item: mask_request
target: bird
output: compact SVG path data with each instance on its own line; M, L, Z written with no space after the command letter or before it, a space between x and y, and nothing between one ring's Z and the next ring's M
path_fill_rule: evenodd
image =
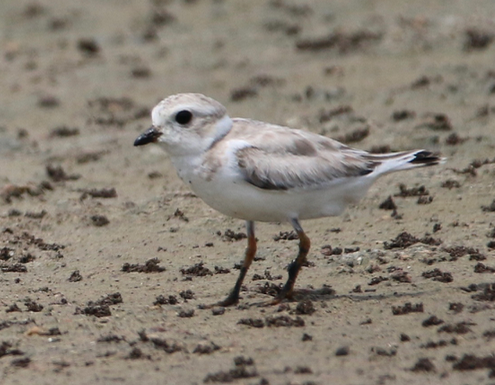
M439 154L422 149L382 154L374 154L350 147L330 138L306 131L244 118L230 118L225 107L218 101L198 93L182 93L167 97L155 106L151 112L152 126L135 139L134 146L141 146L154 143L167 152L179 177L200 198L208 205L223 214L246 221L247 245L239 275L233 288L225 299L213 305L230 306L239 303L241 286L256 254L255 222L289 222L299 237L299 248L296 258L289 264L287 281L271 304L276 304L293 297L295 283L302 266L306 262L311 242L301 226L301 220L341 215L347 205L357 203L380 176L393 172L440 164L445 161Z

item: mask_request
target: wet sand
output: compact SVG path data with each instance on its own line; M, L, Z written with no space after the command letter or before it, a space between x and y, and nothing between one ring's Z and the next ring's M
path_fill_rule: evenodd
M0 311L0 384L191 384L231 382L238 384L469 384L494 382L495 362L493 355L495 282L494 175L495 116L494 7L490 1L415 2L408 4L392 1L262 1L178 0L85 2L4 0L0 5L1 24L0 99L0 278L3 290ZM269 300L286 278L286 268L298 249L289 224L257 224L258 257L247 276L239 305L223 311L199 308L224 298L235 282L245 246L243 222L214 212L180 182L165 153L152 146L133 148L133 139L150 125L149 110L161 99L177 92L201 92L222 102L232 116L246 117L321 133L362 149L381 152L427 147L449 158L445 165L388 175L375 184L360 204L350 208L341 217L302 222L312 242L308 266L299 274L295 301L264 308L249 305Z

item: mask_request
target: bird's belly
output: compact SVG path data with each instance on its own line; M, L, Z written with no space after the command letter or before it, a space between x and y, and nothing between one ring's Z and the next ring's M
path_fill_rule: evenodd
M196 194L206 203L216 210L226 215L237 218L254 221L275 222L286 221L292 218L309 219L340 215L348 204L359 200L366 190L357 197L353 197L348 191L348 184L344 188L338 185L323 189L305 191L281 190L267 190L256 187L240 179L236 180L217 178L210 181L198 179L192 181L191 186Z

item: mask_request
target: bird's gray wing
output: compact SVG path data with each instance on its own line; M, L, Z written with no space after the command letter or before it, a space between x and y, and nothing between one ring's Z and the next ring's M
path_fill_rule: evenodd
M291 132L284 131L284 135L278 135L256 143L251 142L250 146L237 150L236 155L237 164L244 180L253 185L263 189L276 190L287 190L295 188L310 189L316 189L324 187L333 181L339 178L362 176L371 173L377 164L369 159L366 152L352 149L334 140L310 133L293 129Z

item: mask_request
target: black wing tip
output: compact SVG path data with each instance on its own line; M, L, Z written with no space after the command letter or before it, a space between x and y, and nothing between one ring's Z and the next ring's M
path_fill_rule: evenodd
M439 153L435 153L430 151L424 150L420 150L414 154L414 158L408 163L427 166L437 165L443 163L445 160L445 158L442 158Z

